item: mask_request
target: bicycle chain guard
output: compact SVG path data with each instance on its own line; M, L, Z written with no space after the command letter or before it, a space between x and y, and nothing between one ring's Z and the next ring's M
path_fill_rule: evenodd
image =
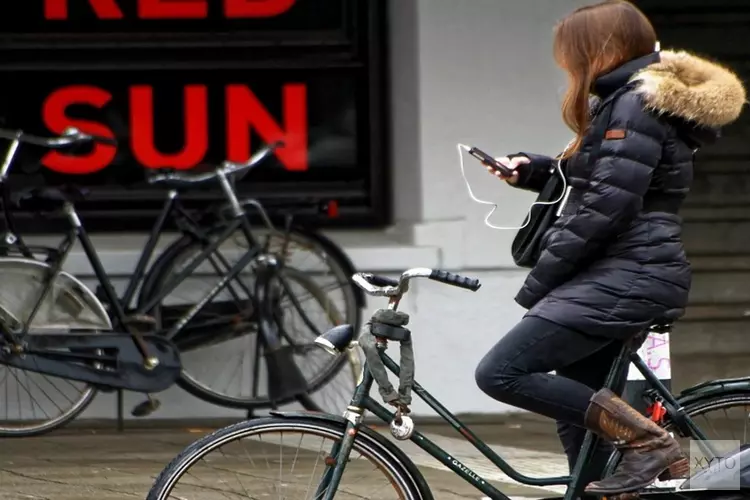
M361 329L358 342L364 353L371 373L378 387L379 393L385 402L397 408L396 420L400 420L410 412L409 407L412 401L411 392L414 380L415 363L410 331L403 326L409 323L409 315L403 312L386 309L378 309ZM385 349L388 340L398 341L400 345L399 382L399 387L397 392L390 381L384 364L380 356L380 351ZM401 426L401 421L395 423Z

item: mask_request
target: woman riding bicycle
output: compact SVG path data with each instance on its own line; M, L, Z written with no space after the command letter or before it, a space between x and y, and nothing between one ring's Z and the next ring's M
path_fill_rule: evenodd
M622 459L614 475L587 485L588 494L609 495L638 491L660 478L685 474L688 462L675 439L608 390L601 389L623 341L635 337L655 322L670 322L684 315L692 276L681 239L681 219L677 214L693 179L693 150L718 138L719 129L738 119L747 96L738 77L722 66L684 52L659 52L653 26L637 8L625 0L611 0L578 9L561 21L555 29L554 54L557 62L570 78L562 109L563 120L577 136L562 156L570 189L562 214L546 235L542 254L514 300L529 311L520 322L488 352L476 370L476 382L484 392L500 401L556 419L560 438L572 469L587 428L601 437L595 458L599 467L592 479L598 479L614 444L622 453ZM522 152L500 160L516 171L507 181L519 188L539 192L555 171L556 159ZM591 158L591 150L598 147L598 154Z

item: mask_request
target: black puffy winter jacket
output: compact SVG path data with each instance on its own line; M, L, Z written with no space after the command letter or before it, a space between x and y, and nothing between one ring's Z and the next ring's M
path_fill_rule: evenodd
M684 314L691 282L691 271L681 240L681 219L677 213L692 183L694 149L717 138L719 129L737 119L747 98L742 83L733 73L723 67L684 52L665 51L634 60L597 79L593 92L602 102L626 85L631 88L610 101L611 115L607 123L602 123L606 113L594 112L591 126L579 152L566 161L566 176L572 189L562 214L544 237L542 254L516 297L516 302L528 310L527 316L536 316L585 333L624 339L642 330L654 321L673 321ZM527 153L532 162L521 168L517 187L538 191L548 179L554 159ZM589 156L596 136L605 137L595 159Z

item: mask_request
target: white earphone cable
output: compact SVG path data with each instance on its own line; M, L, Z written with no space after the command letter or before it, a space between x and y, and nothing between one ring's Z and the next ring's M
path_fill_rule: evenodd
M483 223L489 228L501 230L519 230L524 228L531 222L531 212L536 205L554 205L562 201L564 202L558 210L558 216L562 209L569 193L569 187L562 168L562 161L560 158L556 163L555 170L556 174L560 176L563 182L563 188L559 196L556 200L544 202L536 201L529 207L527 214L522 225L515 227L505 227L493 225L489 220L499 206L495 203L479 199L474 194L466 175L464 164L463 151L469 151L471 147L459 143L457 146L459 157L459 162L462 176L468 191L469 195L474 202L484 205L492 205L492 208L485 218ZM572 146L573 142L572 140L566 147L564 151L567 151Z

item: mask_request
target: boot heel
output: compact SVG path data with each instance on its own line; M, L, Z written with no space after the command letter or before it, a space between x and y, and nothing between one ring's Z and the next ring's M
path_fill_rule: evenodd
M677 461L673 463L663 472L658 476L658 480L663 481L674 479L678 479L687 478L689 474L689 463L688 459L684 458Z

